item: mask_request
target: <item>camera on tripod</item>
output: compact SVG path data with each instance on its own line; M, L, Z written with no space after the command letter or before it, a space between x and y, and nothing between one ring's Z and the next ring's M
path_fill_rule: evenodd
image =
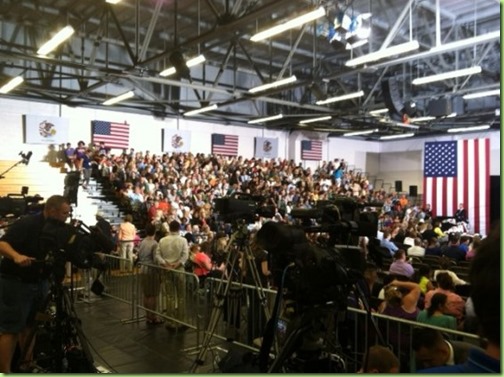
M80 221L74 221L70 224L51 219L47 219L41 234L41 240L43 247L47 254L46 261L46 268L52 270L57 279L62 279L64 274L64 266L65 262L70 262L78 268L86 269L95 268L101 271L105 270L107 267L106 263L96 254L100 252L108 255L115 247L114 242L103 234L98 227L89 227Z
M239 220L245 223L254 223L256 215L267 218L272 218L275 214L275 210L274 206L266 205L266 198L262 196L254 196L243 193L234 193L232 196L223 198L214 199L214 211L218 213L220 219L224 221L232 222Z

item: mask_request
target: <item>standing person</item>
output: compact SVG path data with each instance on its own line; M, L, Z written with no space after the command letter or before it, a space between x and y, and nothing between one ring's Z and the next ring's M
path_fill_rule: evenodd
M120 256L122 259L120 262L120 271L123 272L126 270L131 271L133 266L134 242L136 235L136 228L132 222L132 216L129 214L125 215L123 223L119 224L118 239L120 251ZM130 261L126 267L124 259L128 259Z
M155 313L157 306L157 297L160 293L161 277L158 270L150 265L158 264L162 262L162 260L159 255L157 241L153 238L155 237L156 229L153 224L147 224L145 229L146 233L146 237L140 242L138 253L138 260L140 264L141 283L142 285L144 297L143 302L146 309L146 320L148 325L157 325L163 323L163 321L157 317Z
M3 257L0 263L0 372L9 374L14 351L18 340L22 356L26 354L26 361L30 362L32 342L27 344L28 336L34 323L36 313L48 292L48 273L41 264L34 262L45 260L47 251L42 248L40 241L44 227L48 219L63 223L67 220L71 210L69 202L64 196L54 195L47 200L43 213L22 218L9 227L6 234L0 240L0 253Z
M174 219L169 225L169 233L159 241L158 250L162 261L160 264L169 270L173 270L175 273L168 274L168 278L165 285L167 298L167 316L175 319L181 322L186 322L185 303L185 286L184 267L189 255L189 249L187 240L180 235L180 223ZM167 328L179 328L186 329L178 324L174 321L167 323Z

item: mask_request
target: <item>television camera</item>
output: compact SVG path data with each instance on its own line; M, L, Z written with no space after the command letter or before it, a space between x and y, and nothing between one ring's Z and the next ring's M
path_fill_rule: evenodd
M100 257L98 253L109 254L115 247L113 240L109 238L101 232L100 228L93 226L88 226L81 221L74 220L69 224L59 221L51 219L47 219L42 231L41 240L42 246L46 256L45 262L46 268L51 269L51 267L57 281L63 280L64 274L64 263L70 262L77 267L83 269L95 268L101 271L105 270L107 266Z
M266 204L266 198L262 196L253 196L249 194L241 193L234 193L232 196L223 198L214 199L214 210L219 214L220 220L232 222L238 220L247 223L254 223L256 215L268 218L272 218L275 214L275 207Z

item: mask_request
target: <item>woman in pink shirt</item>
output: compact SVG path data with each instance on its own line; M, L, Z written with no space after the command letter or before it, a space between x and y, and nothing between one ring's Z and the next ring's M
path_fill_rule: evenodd
M121 272L126 271L132 271L133 266L134 246L134 242L136 234L136 227L132 223L132 216L128 214L124 218L124 222L120 224L119 228L118 237L121 261L120 262L120 268ZM130 261L126 264L126 259Z

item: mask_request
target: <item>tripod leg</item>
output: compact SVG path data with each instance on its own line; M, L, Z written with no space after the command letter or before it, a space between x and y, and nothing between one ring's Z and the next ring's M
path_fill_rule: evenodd
M310 326L304 326L306 327L299 328L295 330L290 334L280 352L275 359L272 365L268 371L268 373L279 373L281 368L286 360L290 357L295 350L296 345L301 336L303 336L310 328Z
M190 370L193 374L197 370L198 366L203 365L213 336L221 315L224 304L230 288L232 275L229 276L226 281L224 275L219 281L215 298L215 302L211 314L208 326L205 331L200 351ZM225 264L231 263L231 269L235 266L238 261L238 252L231 253L228 249L228 258ZM232 255L232 260L230 261Z

